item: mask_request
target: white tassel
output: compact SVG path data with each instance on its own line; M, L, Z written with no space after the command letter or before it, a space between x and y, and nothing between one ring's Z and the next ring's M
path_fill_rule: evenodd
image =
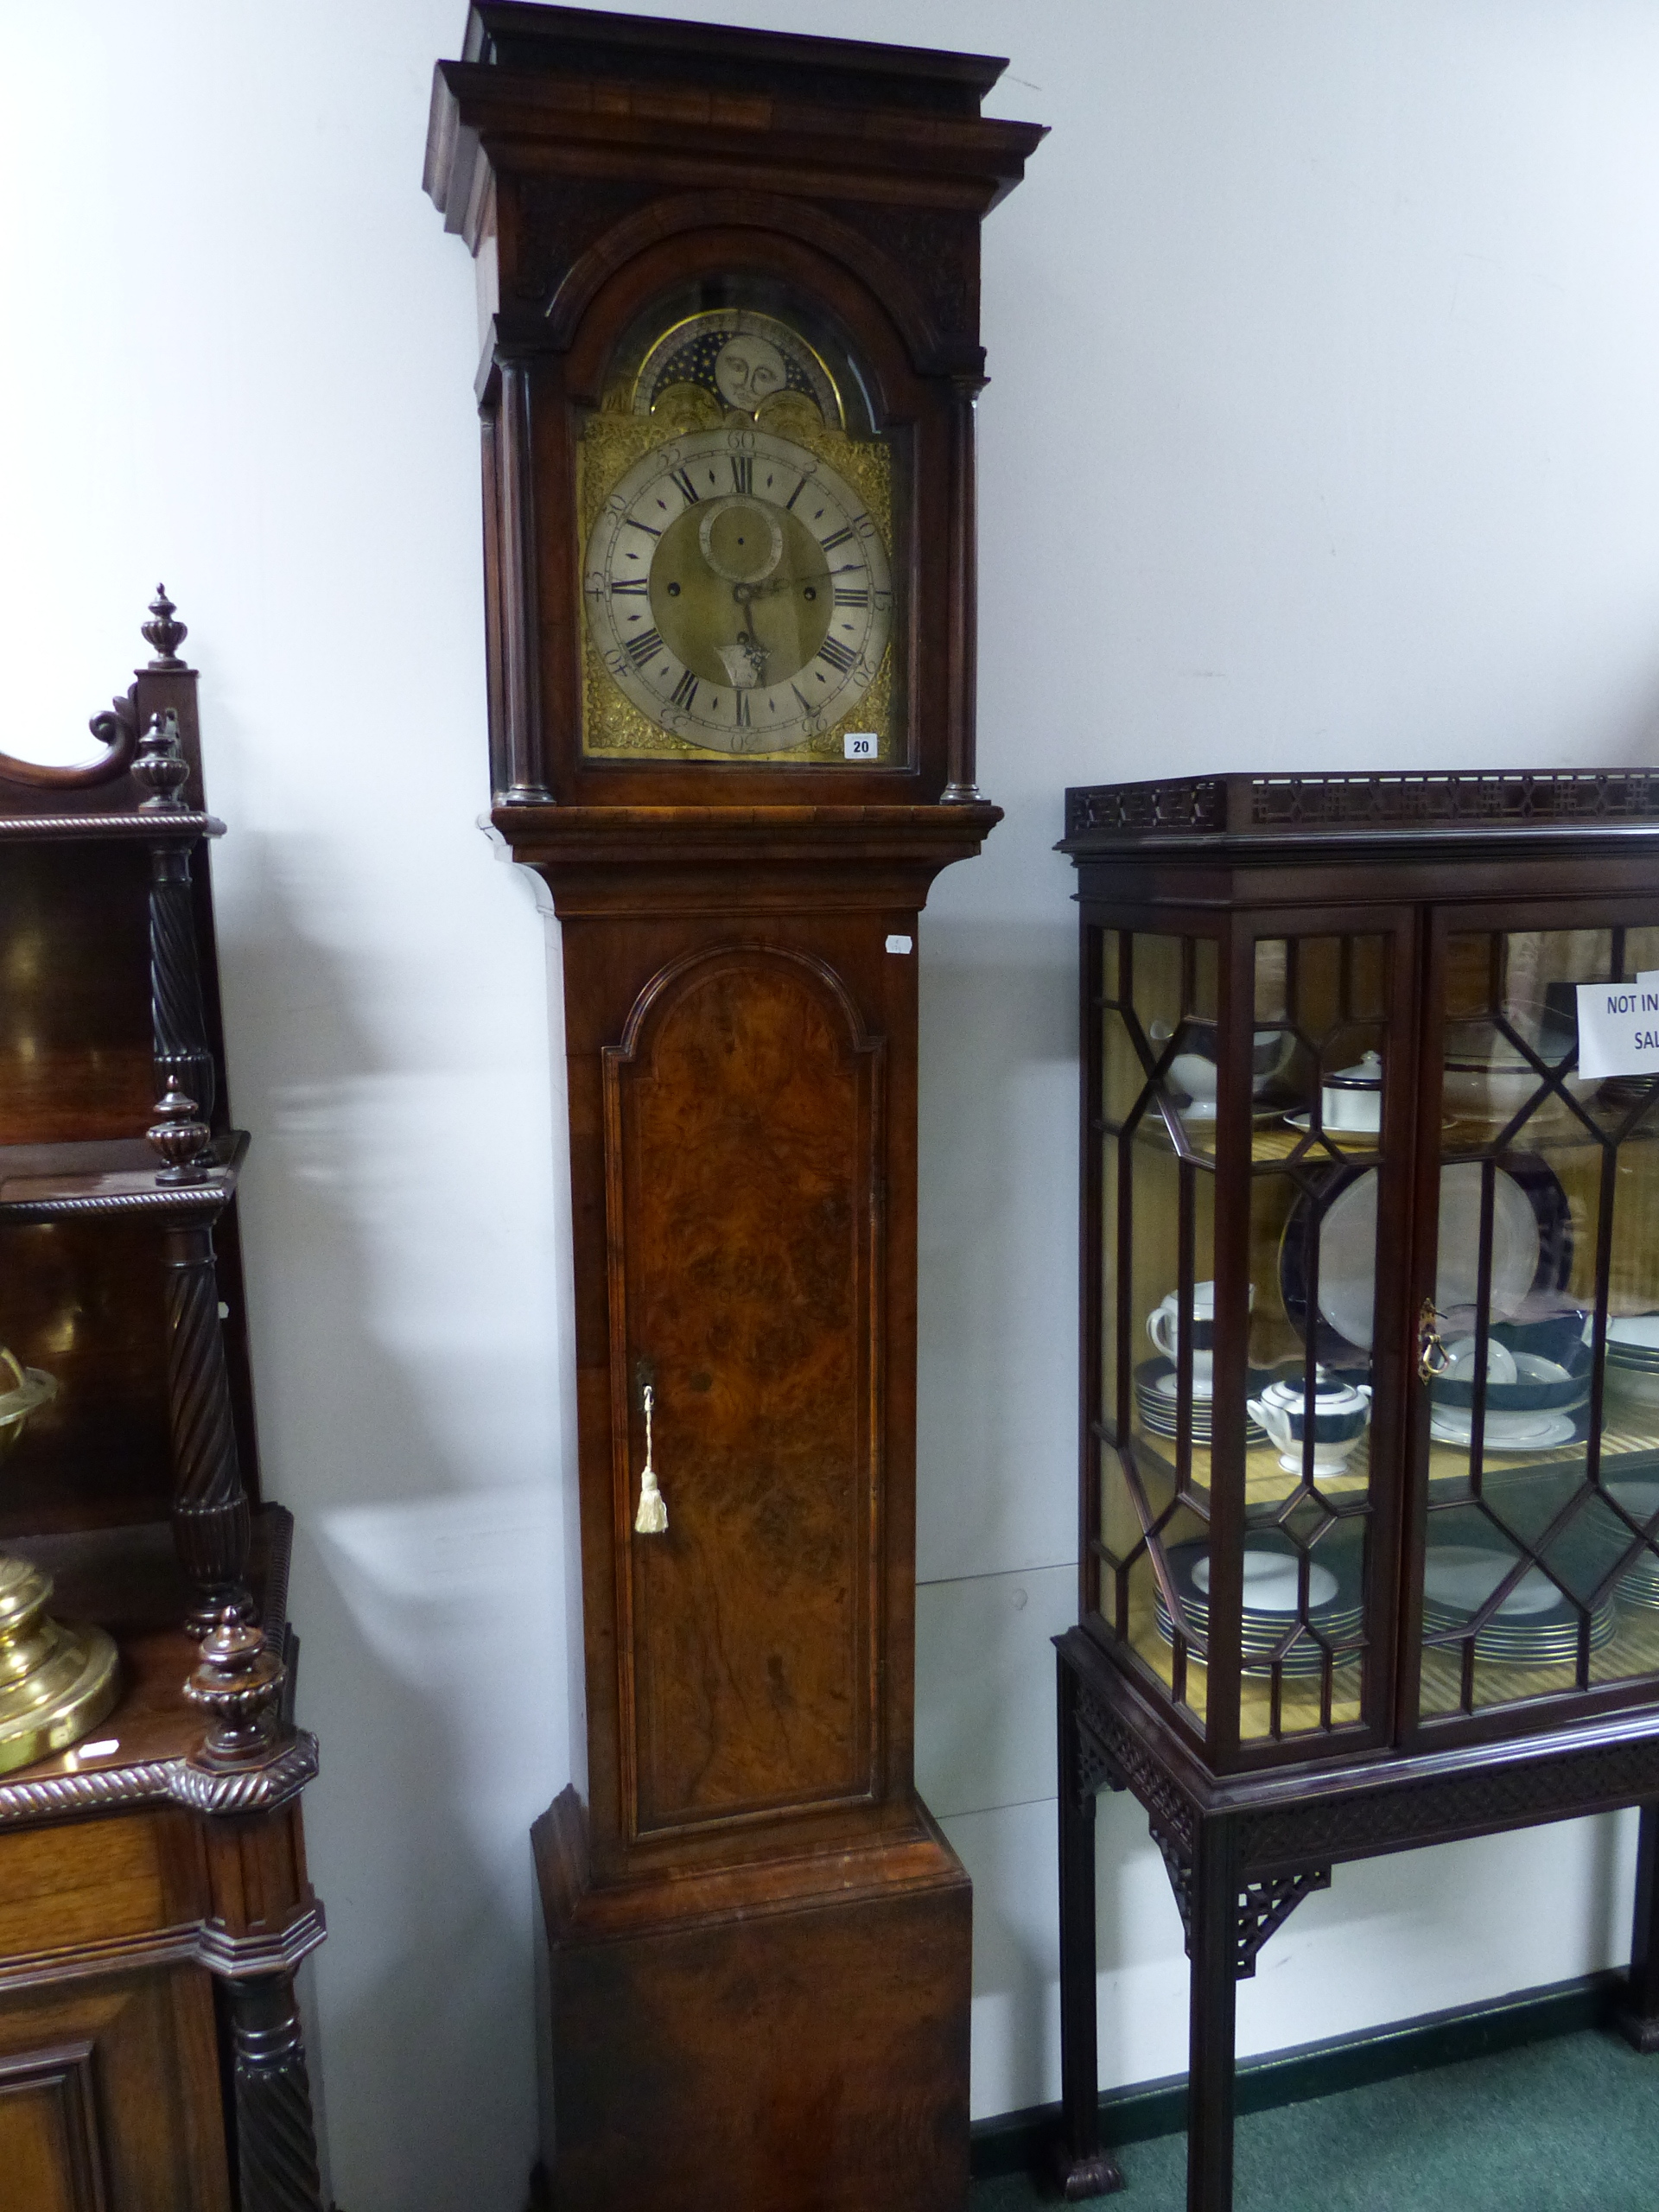
M665 1534L668 1524L667 1510L652 1463L652 1431L654 1391L648 1384L643 1393L646 1441L645 1464L641 1477L641 1496L634 1523L635 1533L644 1535Z
M640 1500L634 1523L635 1532L641 1535L659 1535L666 1532L668 1522L667 1510L654 1470L648 1465L643 1472Z

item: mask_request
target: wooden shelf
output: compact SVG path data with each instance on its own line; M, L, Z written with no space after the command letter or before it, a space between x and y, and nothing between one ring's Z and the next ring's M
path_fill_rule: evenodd
M73 814L0 815L0 842L60 842L74 839L125 840L150 843L224 836L226 824L206 812L162 810L149 812L129 810L96 811L91 809Z
M53 1577L52 1615L67 1623L93 1619L113 1633L120 1653L124 1688L120 1700L86 1741L118 1746L105 1754L79 1745L0 1777L0 1825L37 1810L29 1801L33 1785L96 1772L105 1802L147 1800L155 1795L155 1765L187 1757L200 1741L205 1724L201 1713L184 1699L183 1684L200 1661L200 1647L176 1624L190 1597L166 1522L156 1522L60 1536L8 1539L3 1548L33 1561ZM286 1600L293 1522L285 1508L269 1504L254 1516L249 1575L270 1645L281 1652L287 1645Z
M214 1141L217 1165L198 1183L162 1181L156 1155L144 1138L0 1147L0 1224L29 1222L75 1216L153 1214L181 1217L221 1210L233 1193L249 1141L245 1132L232 1131Z

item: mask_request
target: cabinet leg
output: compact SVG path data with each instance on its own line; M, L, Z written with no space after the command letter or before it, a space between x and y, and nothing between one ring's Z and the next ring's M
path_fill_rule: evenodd
M1639 2051L1648 2055L1659 2050L1659 1897L1656 1878L1659 1872L1659 1805L1649 1804L1641 1808L1637 1853L1630 1967L1625 2001L1616 2016L1620 2033Z
M1187 2212L1232 2212L1232 2187L1238 1879L1236 1850L1230 1826L1224 1821L1203 1823L1197 1840L1191 1885Z
M1063 2130L1053 2157L1054 2175L1065 2199L1075 2201L1106 2194L1122 2187L1122 2173L1100 2145L1096 2018L1096 1802L1093 1790L1084 1785L1074 1677L1062 1658L1058 1682L1061 2057Z
M234 2045L234 2104L240 2187L240 2212L323 2212L305 2050L291 1975L280 1974L226 1984Z

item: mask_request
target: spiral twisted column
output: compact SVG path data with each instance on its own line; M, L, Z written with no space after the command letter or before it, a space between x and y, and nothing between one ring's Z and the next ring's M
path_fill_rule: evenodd
M234 2049L234 2085L241 2212L322 2212L321 2190L302 2031L290 1974L280 1974L226 1983Z
M166 1234L168 1400L175 1474L173 1522L178 1554L197 1596L188 1621L194 1634L206 1634L227 1606L245 1619L252 1610L245 1580L250 1546L250 1507L241 1478L219 1307L219 1292L212 1231L205 1224L169 1228Z
M156 1077L162 1100L179 1096L194 1109L193 1125L200 1127L194 1159L207 1153L217 1088L216 1069L208 1045L193 906L190 853L187 847L158 844L151 848L151 884L149 899L152 1016Z

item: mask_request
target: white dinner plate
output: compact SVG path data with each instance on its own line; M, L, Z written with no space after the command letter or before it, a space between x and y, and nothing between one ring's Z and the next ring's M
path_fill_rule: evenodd
M1295 1614L1299 1601L1299 1571L1297 1560L1282 1553L1246 1546L1243 1554L1243 1604L1248 1612ZM1316 1561L1308 1562L1308 1605L1311 1611L1328 1603L1338 1593L1337 1577ZM1207 1557L1194 1564L1191 1578L1200 1591L1209 1591L1210 1563Z
M1487 1413L1484 1439L1486 1448L1498 1452L1510 1450L1524 1452L1547 1449L1576 1440L1578 1426L1572 1412L1529 1414ZM1431 1421L1431 1435L1440 1442L1467 1446L1471 1442L1472 1416L1453 1408L1435 1410Z
M1368 1350L1372 1343L1377 1246L1377 1171L1369 1169L1338 1194L1325 1217L1319 1241L1319 1311L1347 1343ZM1478 1286L1482 1167L1466 1161L1443 1167L1440 1178L1435 1302L1444 1312L1474 1305ZM1528 1193L1501 1168L1494 1173L1490 1314L1492 1319L1508 1319L1518 1311L1537 1275L1541 1250L1538 1221Z
M1472 1616L1518 1563L1513 1555L1473 1547L1448 1545L1431 1547L1424 1567L1425 1599L1463 1616ZM1497 1609L1494 1620L1531 1617L1559 1608L1563 1601L1557 1586L1540 1568L1530 1568Z

